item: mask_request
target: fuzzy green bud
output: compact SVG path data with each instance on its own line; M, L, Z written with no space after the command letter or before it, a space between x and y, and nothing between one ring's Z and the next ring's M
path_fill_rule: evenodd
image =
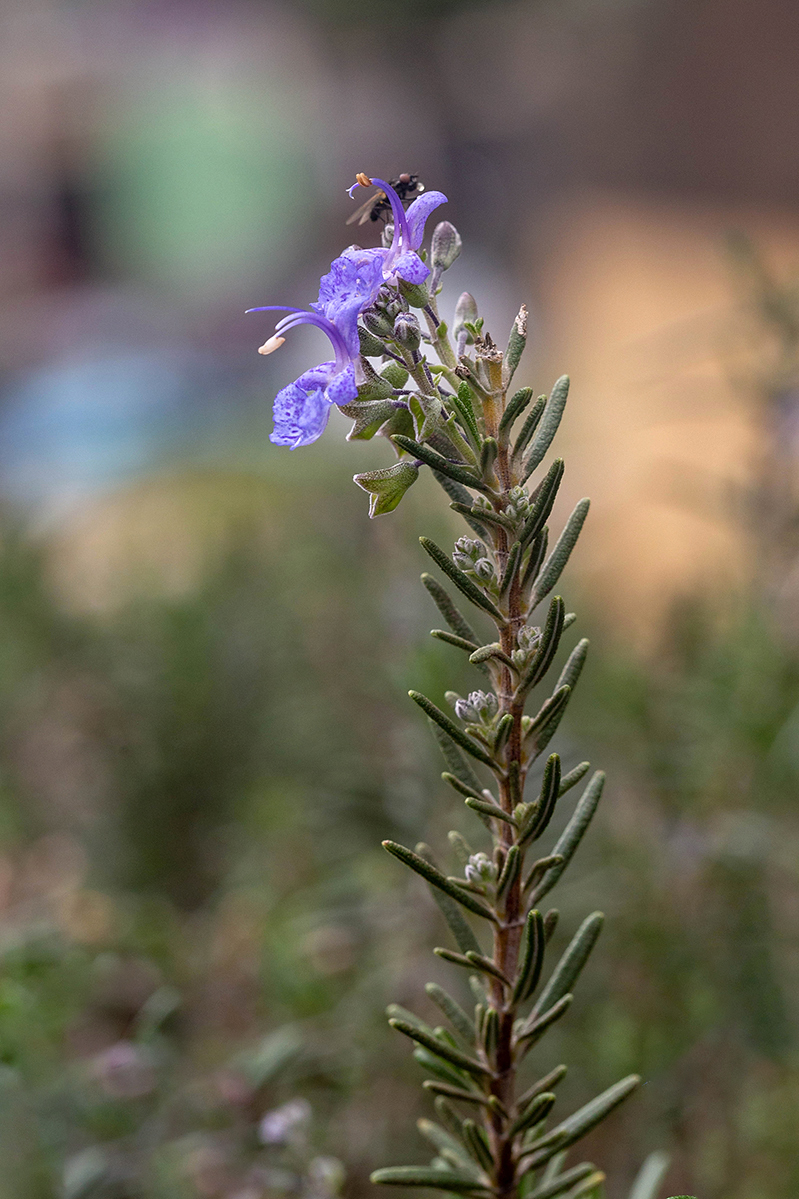
M393 331L391 322L381 313L372 308L366 310L363 314L363 321L367 330L377 338L383 340L392 337Z
M462 240L456 228L449 221L442 221L436 227L433 233L431 243L431 264L434 270L444 271L450 268L460 254L462 246Z
M471 340L465 327L467 322L472 323L478 319L478 311L476 302L470 293L464 292L460 296L456 305L452 332L454 337L459 340L463 338L465 342Z
M405 349L411 351L417 350L421 342L421 333L418 321L413 314L402 312L396 318L393 331L394 339Z

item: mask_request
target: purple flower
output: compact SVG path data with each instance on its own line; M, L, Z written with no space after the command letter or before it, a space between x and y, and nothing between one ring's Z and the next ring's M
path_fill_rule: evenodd
M277 323L275 333L258 351L263 354L270 354L284 343L286 332L300 324L310 324L322 330L330 339L334 352L334 360L325 362L305 372L294 382L283 388L274 399L274 429L269 439L275 444L287 446L292 449L310 444L319 438L325 429L332 404L343 405L358 397L352 356L345 338L334 323L319 313L280 306L266 306L248 311L284 311L288 314Z
M357 323L359 315L373 303L384 281L383 270L384 249L362 249L352 245L334 260L328 273L321 278L318 300L310 307L317 313L322 315L334 324L345 341L351 359L356 359L360 353Z
M331 264L331 269L321 280L318 300L312 306L312 311L281 306L264 306L247 311L284 311L289 313L276 324L275 335L260 348L259 353L270 354L284 343L284 333L301 324L311 324L325 332L333 346L335 358L309 370L279 392L274 403L274 429L270 437L272 443L295 448L313 443L324 432L332 404L344 405L357 398L355 367L360 351L357 324L359 314L374 301L383 282L383 250L361 250L353 246Z
M396 285L398 278L417 285L427 278L429 270L417 253L423 238L426 219L435 208L447 200L441 192L425 193L413 202L406 213L396 192L387 182L362 175L353 187L377 184L384 190L391 205L394 219L394 232L390 247L367 249L351 246L332 262L329 272L321 278L318 298L309 311L283 306L263 306L248 311L281 311L287 313L276 325L274 334L258 351L263 354L270 354L285 342L284 333L301 324L310 324L324 331L333 346L334 358L309 370L279 392L274 401L274 429L269 439L274 443L292 448L310 444L319 438L326 427L332 405L346 405L357 398L356 368L360 352L358 321L360 314L374 303L384 283Z
M406 212L395 189L385 180L359 175L357 181L349 191L350 196L356 187L377 185L384 191L391 206L394 223L394 233L391 246L378 252L383 258L383 274L385 282L394 283L398 277L412 284L421 284L431 272L417 253L423 239L426 220L434 209L448 200L443 193L434 191L425 193L414 200Z

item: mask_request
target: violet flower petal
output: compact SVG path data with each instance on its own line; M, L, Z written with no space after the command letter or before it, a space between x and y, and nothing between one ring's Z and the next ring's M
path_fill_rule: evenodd
M430 273L430 270L415 251L406 251L399 256L394 264L394 272L408 283L417 284L423 283Z
M424 193L412 202L405 214L410 236L411 248L418 251L423 239L426 220L434 209L447 202L447 197L437 190Z

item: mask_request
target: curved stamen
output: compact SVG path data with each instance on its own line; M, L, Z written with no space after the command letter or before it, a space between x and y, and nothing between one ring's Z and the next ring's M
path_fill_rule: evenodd
M310 324L318 328L326 334L334 349L336 367L341 370L347 367L350 363L350 357L344 339L334 324L326 318L319 315L300 308L276 305L271 305L251 309L246 312L271 311L282 311L289 314L279 320L275 327L277 335L282 335L290 329L302 324Z
M396 191L387 181L375 177L371 178L360 172L356 177L356 183L347 191L351 198L356 187L375 185L380 187L384 192L391 206L394 223L394 234L391 246L385 260L385 273L389 275L394 262L404 250L411 249L411 238L403 205Z
M410 234L403 205L395 189L386 181L376 178L372 178L372 183L378 185L386 194L391 206L394 219L395 229L399 231L399 239L402 248L410 249ZM397 246L398 253L401 247ZM395 234L395 243L397 238Z

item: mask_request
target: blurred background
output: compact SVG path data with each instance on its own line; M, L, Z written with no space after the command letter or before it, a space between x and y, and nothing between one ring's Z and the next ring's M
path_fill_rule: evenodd
M436 909L378 848L381 837L437 842L463 815L441 784L435 750L404 692L469 686L453 651L424 639L437 618L419 583L418 533L450 537L445 499L423 480L394 515L372 522L350 475L390 460L385 442L344 444L340 417L320 443L296 454L269 446L272 396L314 358L316 333L305 328L268 361L254 353L273 325L245 307L313 300L321 271L351 238L345 189L359 169L389 177L408 170L447 194L466 249L447 279L448 306L468 286L500 343L522 299L531 307L533 333L519 377L543 391L566 370L574 384L562 438L568 468L559 515L586 492L595 505L565 593L594 649L559 748L570 765L587 756L611 777L599 826L559 893L564 939L593 905L611 919L570 1021L550 1050L573 1064L564 1096L575 1106L628 1071L640 1070L647 1086L592 1137L588 1152L608 1170L610 1196L622 1196L650 1149L673 1155L665 1188L713 1199L789 1199L799 1190L799 223L799 8L787 0L238 0L1 0L0 18L0 1199L248 1199L366 1195L370 1168L428 1157L411 1119L423 1109L417 1068L384 1023L389 999L425 1010L424 980L445 977L428 951L442 937Z

